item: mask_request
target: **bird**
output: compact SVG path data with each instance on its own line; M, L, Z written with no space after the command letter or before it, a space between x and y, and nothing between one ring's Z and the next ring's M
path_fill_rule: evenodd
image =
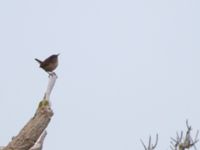
M41 68L48 73L51 73L52 72L57 68L58 64L58 58L59 54L54 54L50 56L43 61L40 60L36 58L34 59L39 63L40 67Z

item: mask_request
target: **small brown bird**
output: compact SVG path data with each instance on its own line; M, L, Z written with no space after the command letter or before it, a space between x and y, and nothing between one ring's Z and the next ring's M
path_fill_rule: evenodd
M45 71L49 73L50 72L52 72L57 68L58 64L58 58L59 54L56 54L52 55L47 58L43 61L40 60L36 58L35 59L40 65L41 68L45 70Z

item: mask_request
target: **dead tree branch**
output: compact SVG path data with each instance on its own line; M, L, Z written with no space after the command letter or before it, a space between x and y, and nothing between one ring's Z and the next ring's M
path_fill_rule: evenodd
M37 141L34 145L30 150L42 150L43 146L43 143L45 138L47 134L47 131L45 130Z
M43 142L45 137L47 133L45 130L47 127L50 121L52 116L53 116L53 112L50 106L50 105L49 101L51 92L55 84L57 77L55 73L54 73L49 76L49 80L46 92L45 91L45 95L42 101L40 102L35 114L30 120L23 128L19 133L17 136L13 137L11 142L1 150L41 150L42 148Z
M194 139L192 138L191 133L192 128L189 124L187 119L186 122L186 124L187 130L184 138L183 135L183 131L181 131L180 137L178 133L177 132L176 139L172 138L171 139L171 143L170 141L171 145L170 148L173 150L183 150L188 149L192 147L194 147L196 150L195 144L199 141L198 138L199 131L196 132L196 135Z
M147 147L141 139L141 142L145 150L154 150L156 147L158 143L158 134L156 134L156 141L154 145L151 143L151 137L150 135L148 145Z

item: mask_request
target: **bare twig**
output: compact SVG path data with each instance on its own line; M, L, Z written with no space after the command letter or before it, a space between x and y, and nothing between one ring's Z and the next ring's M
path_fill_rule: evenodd
M170 141L171 145L170 148L173 150L183 150L188 149L192 147L194 147L196 150L196 148L195 144L199 141L198 138L199 131L197 131L196 135L194 139L194 141L191 135L191 132L192 128L189 124L187 119L186 121L186 125L187 129L186 134L184 139L183 136L183 131L181 131L180 137L178 133L177 134L176 139L172 138L171 139L171 143Z
M148 146L146 146L142 140L140 140L145 150L154 150L156 147L158 143L158 134L156 134L156 141L154 145L151 143L151 135L149 138Z

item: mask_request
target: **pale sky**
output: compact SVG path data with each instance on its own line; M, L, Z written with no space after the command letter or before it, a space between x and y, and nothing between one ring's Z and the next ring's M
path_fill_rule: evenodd
M34 114L38 104L42 98L48 81L48 76L38 65L34 58L44 59L50 55L60 53L60 64L56 71L58 78L54 89L51 98L54 115L47 129L48 133L44 145L44 150L53 150L57 149L70 150L143 150L140 140L148 141L148 136L152 135L154 139L157 132L159 136L159 141L157 149L169 150L170 138L176 136L176 131L185 130L185 122L187 118L195 131L200 128L200 122L199 118L200 110L200 43L200 23L199 19L200 11L200 0L194 0L86 0L75 0L71 1L61 0L1 0L0 5L0 28L1 70L0 87L1 91L0 114L1 123L0 132L0 146L6 145L20 130Z

